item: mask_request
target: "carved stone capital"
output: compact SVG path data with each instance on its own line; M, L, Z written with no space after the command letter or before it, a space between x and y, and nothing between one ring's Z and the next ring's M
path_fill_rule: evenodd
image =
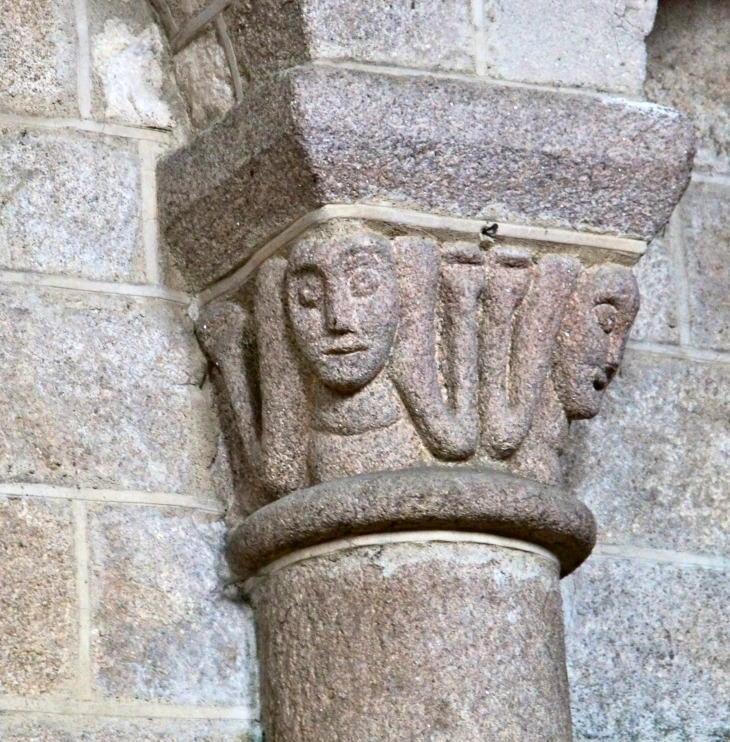
M586 560L595 541L592 513L562 488L561 456L572 420L594 417L617 370L640 302L631 267L668 216L687 183L693 148L691 129L680 115L659 107L443 78L385 74L313 63L249 87L247 101L160 166L160 202L169 274L196 293L197 335L209 359L238 494L227 556L256 612L261 669L263 718L267 742L316 742L508 740L570 742L571 729L558 580Z
M197 324L198 335L213 364L213 374L222 404L230 410L229 439L246 471L240 494L245 513L296 491L355 476L412 469L431 473L464 471L488 481L494 472L503 472L554 487L561 485L560 457L571 420L597 415L604 391L616 373L639 302L637 286L628 266L596 261L596 253L557 242L539 242L494 234L409 229L383 221L334 219L307 229L264 261L241 285L201 309ZM616 259L627 261L629 244L623 243ZM581 559L591 549L582 531ZM574 555L564 561L571 569L581 560ZM323 531L322 540L337 535Z

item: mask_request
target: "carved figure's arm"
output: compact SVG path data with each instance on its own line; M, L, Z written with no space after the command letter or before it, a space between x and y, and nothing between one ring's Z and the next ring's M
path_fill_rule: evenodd
M576 279L582 268L576 259L568 256L548 255L535 267L529 255L520 250L499 248L492 251L487 268L487 287L483 295L484 309L481 332L482 339L480 411L485 442L496 457L507 457L520 446L528 432L541 395L545 379L550 370L557 334Z
M391 376L416 426L430 451L437 457L448 460L464 459L474 453L479 439L479 423L477 407L478 373L477 305L484 278L481 251L473 245L455 245L444 257L444 267L441 275L439 250L436 241L423 238L401 238L394 240L401 293L401 318L390 370ZM446 372L446 384L451 404L445 402L440 387L436 362L435 318L440 288L444 311L444 348Z
M283 259L272 258L261 267L257 279L254 317L238 304L230 301L218 303L206 308L196 324L197 335L206 354L217 367L227 396L231 404L246 458L256 477L267 491L278 497L307 485L305 424L301 419L305 409L298 370L288 348L281 295L281 283L286 263ZM260 433L256 418L253 381L249 376L244 355L244 339L255 334L257 338L261 400Z

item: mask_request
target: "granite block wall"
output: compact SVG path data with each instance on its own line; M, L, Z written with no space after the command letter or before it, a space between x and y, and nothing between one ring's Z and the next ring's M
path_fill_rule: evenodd
M300 2L233 3L222 16L225 28L211 23L178 51L170 40L206 3L129 0L16 0L0 13L0 370L2 374L0 450L0 740L69 742L240 742L257 738L256 664L250 612L230 587L221 557L226 469L205 369L186 310L190 297L163 284L156 222L155 165L157 158L225 114L251 76L271 65L303 62L302 44L287 33ZM333 65L388 65L547 87L572 95L638 97L684 110L695 121L700 143L692 184L668 225L636 268L644 301L622 372L609 391L601 418L575 426L567 464L572 487L595 511L600 533L596 554L563 585L576 740L714 742L730 739L730 682L727 629L730 522L726 507L730 444L730 242L729 5L719 0L557 3L550 0L369 3L366 9L333 0L316 0L305 5L310 42L321 62ZM263 27L259 60L245 34ZM445 24L452 45L438 43Z
M730 227L730 167L728 137L730 5L712 0L660 0L654 28L647 40L648 64L645 88L647 99L685 111L694 120L699 143L692 182L666 229L653 243L635 270L642 290L642 307L621 372L610 389L600 418L574 426L569 470L573 489L593 510L599 523L599 545L590 560L564 583L568 655L576 739L615 742L715 742L730 738L730 677L727 654L728 569L730 565L730 519L728 515L728 483L730 476Z
M142 1L30 0L4 4L0 13L0 360L2 425L0 435L0 738L5 742L105 740L123 742L240 742L258 737L254 636L250 611L229 588L222 554L225 506L212 480L219 435L205 378L206 368L187 314L188 296L161 285L157 240L155 168L157 158L186 139L191 125L187 106L179 93L169 50L149 7Z

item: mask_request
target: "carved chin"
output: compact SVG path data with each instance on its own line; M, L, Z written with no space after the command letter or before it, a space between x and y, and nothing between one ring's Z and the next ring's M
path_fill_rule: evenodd
M564 378L559 395L569 418L574 419L590 419L599 413L605 391L610 380L602 367L586 365L572 370L568 378Z
M599 390L594 387L594 379L584 380L579 384L574 385L570 392L570 396L569 403L566 407L569 416L575 419L588 419L594 417L599 413L604 394L604 390Z
M371 382L380 372L384 365L384 361L371 352L362 351L339 355L324 355L317 359L314 370L323 383L335 390L345 392L351 392L356 391Z

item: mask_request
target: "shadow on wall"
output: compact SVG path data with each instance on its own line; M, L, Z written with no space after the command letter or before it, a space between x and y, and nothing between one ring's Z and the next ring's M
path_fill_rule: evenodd
M699 141L694 170L708 169L730 171L730 3L723 0L660 0L654 28L647 38L647 75L645 90L649 100L681 110L694 120Z

